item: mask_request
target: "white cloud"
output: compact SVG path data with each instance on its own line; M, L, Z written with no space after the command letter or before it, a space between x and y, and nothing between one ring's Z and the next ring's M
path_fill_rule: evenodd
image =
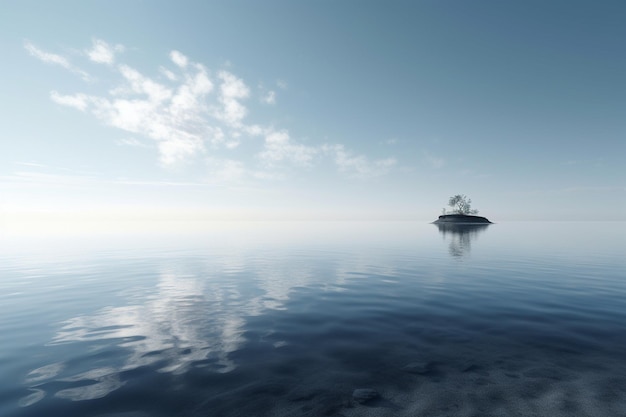
M32 162L21 162L17 161L19 162L14 162L14 164L19 165L31 167L40 168L45 168L48 166L43 164Z
M144 76L134 69L126 65L121 65L119 68L121 75L128 81L130 89L129 93L144 94L148 97L150 101L157 103L164 101L172 96L171 90L160 84ZM123 89L118 92L123 93Z
M163 165L171 165L201 157L207 161L213 181L238 181L244 177L260 179L278 178L283 167L311 167L323 157L332 159L338 170L352 177L371 178L385 174L397 164L394 158L371 160L365 156L351 151L341 144L309 145L293 139L288 130L262 123L246 124L249 110L243 103L252 93L242 78L229 71L222 70L212 74L203 65L193 62L176 50L170 52L169 57L176 67L172 70L160 65L157 80L124 63L115 64L116 53L124 49L120 46L112 46L96 38L86 56L93 62L109 64L118 76L118 84L110 86L107 93L96 95L79 92L67 95L54 90L49 95L53 102L91 114L105 124L132 134L131 138L117 141L118 145L151 147L138 139L145 138L153 140ZM30 54L43 61L53 63L73 72L78 71L64 57L39 50L29 42L24 45ZM276 103L276 93L259 87L258 99L269 104ZM256 167L248 168L242 160L256 154ZM277 81L278 88L287 88L285 81Z
M92 42L92 48L86 51L86 52L90 60L97 63L101 63L110 65L115 62L115 54L124 51L124 45L119 45L111 46L104 41L95 38Z
M344 145L328 145L323 149L332 155L336 164L340 170L345 172L350 171L355 172L358 176L367 174L370 169L367 159L361 155L353 155L345 149Z
M357 155L346 149L344 145L338 144L334 145L324 145L322 149L332 157L339 170L353 177L363 179L377 177L387 174L390 169L397 164L396 158L388 158L379 160L371 161L365 155Z
M305 167L311 165L314 158L319 152L316 148L300 144L294 144L291 140L289 133L285 130L280 131L268 131L265 137L265 149L258 155L265 165L271 166L283 161L289 162L297 166Z
M89 97L83 94L67 95L63 95L53 90L50 94L50 98L55 102L59 104L74 108L81 111L85 111L87 109Z
M173 81L177 81L178 78L177 77L173 72L164 67L160 67L159 69L160 71L168 80Z
M175 50L172 50L170 54L170 58L174 64L175 64L181 68L185 68L188 64L188 58L180 52Z
M46 52L38 48L31 43L25 40L24 45L25 49L29 52L30 55L44 62L60 66L70 71L71 72L81 76L82 79L86 81L90 81L91 79L90 75L84 71L77 67L71 64L69 60L64 57L60 55L55 54Z
M193 137L175 137L159 142L158 146L161 156L161 162L166 165L171 165L185 160L189 157L193 156L204 150L203 142L199 138Z
M224 146L228 149L233 149L237 148L240 144L241 142L238 140L230 140L224 142Z
M109 97L92 96L81 93L70 95L62 95L55 91L50 94L55 102L84 111L88 109L99 119L111 126L156 140L162 164L168 165L183 161L205 151L205 144L216 145L224 141L224 135L221 129L211 124L207 117L208 109L203 99L212 90L213 85L204 69L200 66L193 67L192 72L186 72L178 88L170 88L155 81L126 65L119 65L117 69L123 80L122 85L112 90Z
M71 69L71 65L67 59L59 55L45 52L39 49L29 42L25 42L24 46L29 53L33 56L39 59L44 62L59 65L67 69Z
M244 126L242 130L247 134L251 136L263 136L266 131L266 129L259 125L246 125L248 126Z
M222 120L230 126L236 128L241 128L243 120L246 116L248 112L247 108L241 104L239 100L248 98L250 91L244 82L233 74L226 71L220 71L217 78L221 79L219 100L222 106L216 113L216 117Z
M286 81L282 80L277 80L276 83L276 85L280 88L284 90L288 88L288 85Z
M116 140L116 144L121 146L140 147L149 147L148 145L141 141L133 137L127 137L129 138L124 138Z
M262 103L272 105L276 104L276 91L272 90L268 90L263 84L264 83L259 83L258 87L259 101Z
M272 104L272 105L276 103L276 94L274 91L270 91L266 93L266 94L262 99L264 103L268 104Z

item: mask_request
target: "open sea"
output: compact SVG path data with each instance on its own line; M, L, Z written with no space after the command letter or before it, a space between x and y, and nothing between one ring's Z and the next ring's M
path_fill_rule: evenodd
M4 417L291 416L569 416L626 417L626 222L512 222L456 229L418 222L229 222L199 226L193 231L35 237L0 236L0 415Z

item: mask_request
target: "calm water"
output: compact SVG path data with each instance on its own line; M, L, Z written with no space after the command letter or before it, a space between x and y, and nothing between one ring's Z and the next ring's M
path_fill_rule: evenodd
M18 240L6 237L0 241L0 416L22 416L312 416L626 416L626 223L501 223L482 228L448 230L421 223L274 223L210 225L190 234ZM375 390L371 400L356 398L355 389Z

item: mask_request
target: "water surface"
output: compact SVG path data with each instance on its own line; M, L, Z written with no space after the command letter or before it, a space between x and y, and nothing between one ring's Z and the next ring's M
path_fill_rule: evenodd
M626 399L626 223L507 223L454 230L415 222L379 223L271 223L205 225L194 233L92 236L20 240L3 237L0 270L0 416L276 416L280 415L465 416L624 416ZM379 397L362 402L352 396L355 389L373 389Z

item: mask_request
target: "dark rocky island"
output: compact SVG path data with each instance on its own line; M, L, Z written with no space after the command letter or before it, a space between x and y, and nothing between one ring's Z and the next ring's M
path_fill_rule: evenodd
M485 217L473 215L461 214L445 214L439 216L437 220L432 223L437 224L493 224Z
M444 226L465 225L487 225L493 223L486 218L487 217L477 216L478 210L472 209L471 206L471 200L464 195L460 194L450 197L448 204L454 210L451 212L446 212L445 207L443 210L443 214L439 216L437 220L432 223Z

